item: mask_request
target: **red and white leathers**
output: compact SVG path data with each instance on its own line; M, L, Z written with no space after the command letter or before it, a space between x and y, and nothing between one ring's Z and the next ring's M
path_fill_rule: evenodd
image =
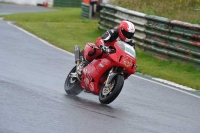
M135 48L135 44L133 39L132 38L135 32L135 28L133 24L131 22L127 21L122 21L118 27L113 29L109 30L103 34L103 36L98 38L95 43L96 44L90 43L86 44L85 49L84 47L84 52L83 54L85 59L89 62L97 58L101 58L104 52L100 49L100 45L105 46L110 46L115 43L112 43L118 39L122 41L124 41L129 44Z

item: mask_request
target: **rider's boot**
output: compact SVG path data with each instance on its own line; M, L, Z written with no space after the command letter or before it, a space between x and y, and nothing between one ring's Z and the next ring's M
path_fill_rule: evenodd
M82 58L82 60L78 66L77 67L76 71L80 76L82 73L82 71L84 67L88 65L88 61L86 59Z

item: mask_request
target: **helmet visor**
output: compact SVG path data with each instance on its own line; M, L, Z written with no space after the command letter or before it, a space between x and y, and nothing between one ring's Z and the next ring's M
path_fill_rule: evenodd
M122 34L127 38L130 39L133 37L134 33L131 33L124 30L122 30Z

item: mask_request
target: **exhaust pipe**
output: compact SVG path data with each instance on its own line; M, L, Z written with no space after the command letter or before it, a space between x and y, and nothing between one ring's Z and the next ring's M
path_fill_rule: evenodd
M75 63L78 65L80 61L80 50L79 46L76 45L74 48L75 59Z

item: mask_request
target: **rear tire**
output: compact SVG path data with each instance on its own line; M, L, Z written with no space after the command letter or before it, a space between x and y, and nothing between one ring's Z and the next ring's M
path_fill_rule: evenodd
M110 84L111 88L112 87L110 92L107 94L105 91L105 85L103 85L100 91L99 96L99 101L103 104L108 104L114 101L117 97L121 91L124 83L124 77L121 75L116 75L112 80Z
M82 88L78 79L74 77L70 77L70 73L75 73L76 71L76 65L70 72L67 77L64 85L65 92L69 95L75 96L76 95L80 94L83 90L83 88Z

